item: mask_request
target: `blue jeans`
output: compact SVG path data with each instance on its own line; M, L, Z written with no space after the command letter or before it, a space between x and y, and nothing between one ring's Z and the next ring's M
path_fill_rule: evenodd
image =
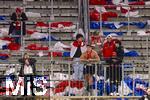
M82 80L83 78L83 67L84 65L80 63L80 58L74 58L73 61L74 61L73 65L72 65L74 70L73 79L76 80Z

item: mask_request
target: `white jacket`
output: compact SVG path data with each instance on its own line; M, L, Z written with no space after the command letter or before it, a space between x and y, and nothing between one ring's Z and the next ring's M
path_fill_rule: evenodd
M77 48L78 47L73 46L73 43L71 43L71 46L70 57L73 58L76 52ZM84 53L85 52L87 48L86 49L86 45L85 45L81 47L81 52Z

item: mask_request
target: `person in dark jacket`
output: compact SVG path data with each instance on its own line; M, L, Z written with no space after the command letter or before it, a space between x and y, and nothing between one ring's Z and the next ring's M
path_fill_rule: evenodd
M150 87L149 87L146 92L146 95L142 96L139 100L150 100Z
M150 95L145 95L143 96L138 100L150 100Z
M121 85L122 75L122 66L121 66L124 56L124 49L122 45L120 40L115 40L116 48L115 53L116 53L114 57L113 59L112 57L113 67L114 70L113 71L114 75L113 73L114 76L111 77L113 77L112 80L114 81L114 85L116 85L117 89L116 90L116 94L114 95L119 95L118 92L118 86Z
M16 10L13 14L12 12L11 19L12 22L10 24L9 31L9 35L18 35L17 37L14 38L16 43L20 44L21 42L20 36L19 35L24 35L26 34L26 26L25 21L28 20L27 16L26 15L22 10L21 8L16 8ZM21 32L22 30L22 34Z
M123 60L124 56L124 49L120 40L115 40L116 50L115 49L116 54L116 58L114 59L117 59L113 61L117 64L121 64Z
M24 86L24 95L27 95L27 81L30 81L31 83L31 91L33 96L34 96L33 89L34 84L33 83L33 77L32 76L36 74L36 70L35 66L36 60L32 58L31 59L27 53L25 53L23 57L24 58L19 59L20 64L21 62L21 67L20 71L19 76L24 77L24 83L25 81Z

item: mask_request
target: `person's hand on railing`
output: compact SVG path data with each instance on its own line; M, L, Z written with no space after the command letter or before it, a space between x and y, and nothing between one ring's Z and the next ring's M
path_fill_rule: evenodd
M87 61L92 62L98 62L98 60L96 59L90 59Z
M89 62L89 60L85 59L80 59L81 62Z
M88 64L86 63L90 64L96 63L100 62L96 59L87 59L89 60L85 59L81 59L80 61L81 63L85 63Z
M112 59L113 62L117 62L119 60L115 59Z

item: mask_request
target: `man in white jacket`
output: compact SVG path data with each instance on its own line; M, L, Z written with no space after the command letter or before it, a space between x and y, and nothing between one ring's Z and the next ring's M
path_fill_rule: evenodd
M70 57L73 58L73 68L74 70L73 79L78 80L82 80L83 78L83 64L80 63L80 57L82 54L83 53L86 51L86 46L84 42L83 41L83 35L79 34L76 35L76 39L72 44L71 42L71 46Z

